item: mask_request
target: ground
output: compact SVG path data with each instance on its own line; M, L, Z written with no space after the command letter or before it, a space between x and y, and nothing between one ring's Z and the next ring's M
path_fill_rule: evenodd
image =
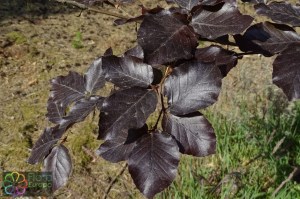
M5 0L0 2L0 129L1 136L0 161L0 171L39 171L43 165L30 165L26 162L33 144L46 126L52 126L45 117L46 111L46 105L50 88L49 81L59 75L65 75L71 70L84 73L93 60L102 55L110 46L117 55L134 46L136 38L136 24L131 24L120 26L114 26L112 22L115 18L88 11L82 12L74 7L60 4L53 1L41 0L31 1ZM193 158L186 156L182 157L179 173L173 185L157 198L219 198L254 198L255 193L260 199L270 196L275 189L289 174L298 161L299 155L293 152L298 151L299 138L294 134L298 127L297 119L299 114L292 104L288 105L287 101L281 90L272 84L271 78L273 57L249 56L240 61L237 67L233 69L223 81L222 90L219 100L214 106L204 111L214 126L218 139L218 149L216 155L205 158ZM65 144L69 147L74 165L72 176L67 186L55 192L55 198L102 198L110 182L123 167L124 163L116 164L109 163L100 158L95 158L88 153L95 151L102 141L97 140L97 114L91 116L84 122L76 125L70 130L68 140ZM134 186L127 171L117 181L109 194L109 198L144 198ZM288 153L284 148L281 156L275 156L271 152L282 137L286 139L283 145L293 141L292 148ZM279 193L284 197L299 196L299 187L293 183ZM239 176L235 182L236 190L222 188L222 183L228 179L234 180L233 176ZM133 15L137 8L131 8L120 11L105 6L109 10ZM144 1L148 7L156 4L165 5L164 1ZM282 127L282 120L286 121L290 126ZM274 135L275 130L283 130ZM242 8L247 12L252 13L248 9ZM258 160L254 159L258 155Z

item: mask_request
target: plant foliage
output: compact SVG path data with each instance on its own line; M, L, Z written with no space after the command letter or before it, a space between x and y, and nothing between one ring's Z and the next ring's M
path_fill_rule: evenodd
M143 7L141 15L128 19L115 20L116 25L133 22L140 22L137 34L137 46L127 51L121 56L113 55L112 49L108 49L103 56L95 60L84 75L71 71L67 76L58 76L51 81L51 90L47 108L46 118L56 126L46 128L35 144L27 162L33 164L44 161L44 170L53 172L54 178L53 191L66 184L72 168L72 163L68 150L63 144L66 140L66 131L74 124L82 121L97 107L100 111L98 139L104 140L96 153L108 161L112 162L127 161L130 173L136 186L146 197L150 198L170 185L175 178L180 157L180 153L201 157L214 154L216 149L216 137L212 125L199 110L208 107L216 102L221 89L222 78L235 66L243 54L262 54L266 56L276 56L273 66L273 83L280 87L290 100L300 99L300 89L300 37L294 29L286 24L290 24L295 27L299 26L300 7L284 2L277 2L265 4L260 1L243 1L254 3L257 13L271 18L275 23L265 22L253 24L253 17L241 14L235 0L166 0L174 6L166 10L159 7L150 10ZM216 44L203 48L197 48L199 41L206 41L237 46L245 53L234 52ZM107 82L111 82L115 88L108 97L98 95L99 91ZM148 125L147 120L154 111L159 113L155 125ZM87 4L98 2L102 3L107 1L81 1ZM133 1L120 1L117 3L130 3ZM234 40L230 41L228 36L233 36Z

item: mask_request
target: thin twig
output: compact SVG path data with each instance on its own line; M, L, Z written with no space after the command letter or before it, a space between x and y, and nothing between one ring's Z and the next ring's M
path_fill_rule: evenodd
M284 185L290 181L295 175L298 170L298 167L294 167L294 169L290 174L287 179L284 180L276 189L273 193L272 196L273 199L277 193L282 189Z
M111 16L123 19L128 19L130 18L117 13L110 12L106 10L98 8L96 9L97 8L92 8L78 2L71 0L54 0L60 3L66 3L77 7L83 10L87 10L103 14L110 16Z
M120 176L124 173L127 167L127 162L126 165L125 163L120 171L110 183L106 190L104 195L103 198L103 199L107 199L109 193L114 185L117 181Z

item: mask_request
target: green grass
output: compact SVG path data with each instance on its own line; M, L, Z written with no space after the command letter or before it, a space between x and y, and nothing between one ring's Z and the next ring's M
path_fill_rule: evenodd
M166 190L157 196L157 198L167 199L180 198L202 199L217 198L239 198L243 199L264 198L292 198L290 199L300 198L300 185L294 181L290 181L273 197L272 195L277 187L286 179L293 170L293 166L298 166L300 163L300 103L292 103L287 109L275 100L270 104L268 109L263 116L249 116L245 110L241 122L236 123L227 121L225 118L208 111L205 114L214 126L217 137L217 151L215 155L203 158L196 158L189 156L182 156L178 175L174 183ZM273 152L275 147L283 138L283 142L275 153Z
M80 32L76 32L76 34L72 41L72 44L73 48L78 49L85 47L83 46L83 42L82 33Z

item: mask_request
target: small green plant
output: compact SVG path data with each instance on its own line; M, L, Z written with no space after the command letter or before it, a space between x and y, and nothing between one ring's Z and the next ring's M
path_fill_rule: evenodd
M10 32L6 34L6 38L10 41L17 44L23 44L27 42L27 38L21 33L19 32L13 31L11 32Z
M81 32L77 31L79 32L76 32L76 34L73 40L72 41L72 45L75 49L79 49L84 47L83 44L82 40L82 36Z

